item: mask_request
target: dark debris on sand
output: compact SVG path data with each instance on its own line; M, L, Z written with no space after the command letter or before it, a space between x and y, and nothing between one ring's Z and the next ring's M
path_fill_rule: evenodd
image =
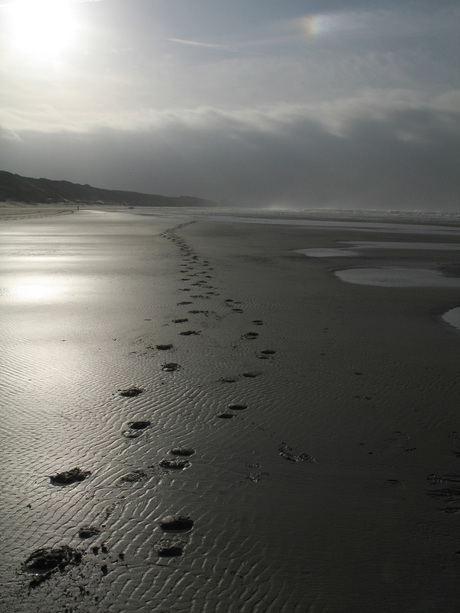
M52 476L50 476L50 480L53 485L69 485L74 483L83 481L92 474L90 471L83 471L77 467L71 470L62 472Z

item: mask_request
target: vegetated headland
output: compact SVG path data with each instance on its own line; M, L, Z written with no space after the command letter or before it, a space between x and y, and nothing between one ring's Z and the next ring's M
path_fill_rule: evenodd
M97 188L87 184L83 185L65 181L59 181L42 178L38 179L25 177L5 171L0 171L0 202L13 202L33 204L73 203L110 204L133 206L184 207L203 207L216 206L216 202L193 196L182 196L174 197L152 194Z

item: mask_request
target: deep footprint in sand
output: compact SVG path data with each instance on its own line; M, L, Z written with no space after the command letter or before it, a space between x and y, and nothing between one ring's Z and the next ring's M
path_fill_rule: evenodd
M190 467L191 466L191 462L185 459L172 459L166 458L161 460L159 464L160 467L169 470L180 471Z
M157 346L156 344L156 349L163 351L172 349L173 348L173 344L158 344Z
M97 527L89 525L85 525L79 528L78 534L79 538L83 539L87 539L100 534L100 529Z
M144 392L143 388L131 387L130 388L117 390L119 391L119 395L123 397L135 397Z
M166 372L174 372L180 369L181 368L179 364L175 363L166 363L162 365L162 370Z
M181 516L168 516L160 521L160 526L164 532L185 532L191 530L195 522L188 516Z
M195 453L195 451L193 448L183 447L175 447L170 450L170 454L182 457L189 457Z
M237 382L238 379L235 377L224 377L219 380L222 383L233 383Z
M162 539L154 545L154 549L158 556L168 558L174 557L178 557L182 556L184 548L185 543L182 541L166 539Z
M118 485L139 483L144 481L149 478L147 474L143 471L138 469L126 474L118 480Z
M228 404L228 409L235 411L237 411L244 410L248 408L247 405L243 404L230 404L229 406Z
M243 377L248 378L255 378L261 375L262 373L258 371L251 371L249 372L244 372L242 375Z
M62 486L70 485L75 483L83 481L91 475L91 471L83 471L77 467L71 470L62 472L55 475L49 477L52 484Z
M63 571L67 566L80 564L82 560L82 553L68 546L63 546L52 548L44 548L36 550L32 553L22 565L23 569L27 572L37 574L49 573L58 570Z
M259 335L258 333L254 332L248 332L241 336L243 337L240 338L247 340L252 340L256 339Z
M318 461L313 457L306 453L295 453L293 449L289 446L284 443L281 443L278 449L279 455L285 459L292 462L302 462L315 463Z
M180 332L179 334L183 336L200 335L201 333L201 331L188 330L186 331Z
M123 430L122 435L126 438L138 438L147 427L149 427L151 422L147 420L133 421L128 423L129 430Z
M231 419L235 416L234 415L233 413L226 412L222 412L218 414L217 413L217 417L221 419Z
M185 323L185 322L189 321L188 318L179 318L177 319L173 319L172 322L177 324L181 323Z

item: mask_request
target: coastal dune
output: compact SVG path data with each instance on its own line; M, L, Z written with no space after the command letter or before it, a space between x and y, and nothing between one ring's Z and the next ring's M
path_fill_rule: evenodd
M460 290L455 284L387 287L345 282L335 272L355 268L435 269L451 281L460 269L459 227L426 229L423 224L366 227L355 224L266 223L264 219L243 220L191 213L80 210L74 214L3 220L0 230L2 414L1 435L1 530L3 545L0 606L6 611L28 612L151 611L235 612L454 611L458 608L460 443L459 386L460 331L443 320L441 315L460 304ZM423 243L416 248L359 248L359 241ZM341 257L309 257L297 250L341 248L352 245ZM452 249L435 247L450 242Z

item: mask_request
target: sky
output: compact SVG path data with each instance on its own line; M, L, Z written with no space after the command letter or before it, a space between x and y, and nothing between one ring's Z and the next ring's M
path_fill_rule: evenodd
M0 169L31 177L65 180L107 188L177 196L200 196L235 206L460 211L460 2L453 0L0 0Z

